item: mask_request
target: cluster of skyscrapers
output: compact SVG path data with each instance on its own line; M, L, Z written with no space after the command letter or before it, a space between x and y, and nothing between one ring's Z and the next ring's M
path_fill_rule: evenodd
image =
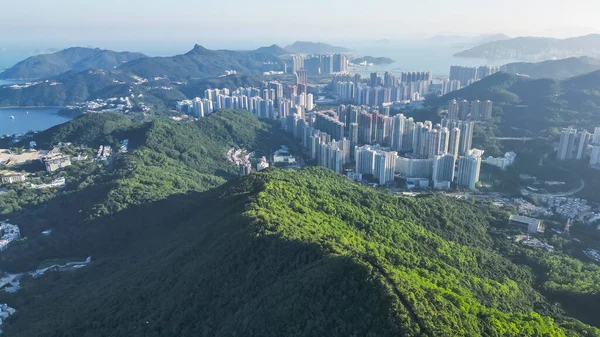
M298 74L299 71L304 71L309 75L331 74L348 71L348 59L346 55L340 54L335 54L331 55L292 55L292 70L294 74Z
M380 184L385 184L394 181L396 166L396 161L398 158L397 152L393 151L388 151L381 149L381 147L377 145L375 146L366 145L355 148L355 174L369 174L379 181Z
M350 141L337 131L340 129L336 127L336 119L334 111L321 111L319 112L310 113L304 118L297 114L289 115L284 119L281 120L282 126L296 138L300 139L304 147L310 154L311 159L315 160L319 166L326 167L338 173L342 173L345 164L351 164L351 145ZM335 137L323 130L331 132L336 135ZM317 128L317 125L323 129Z
M450 70L449 79L450 81L455 80L459 81L461 86L467 86L475 82L493 74L500 71L500 67L496 67L484 66L477 67L455 66L451 66Z
M451 100L448 105L448 113L447 115L448 119L458 119L465 120L469 119L479 121L489 121L492 117L493 102L489 100L484 101L476 100L470 102L466 100L459 101L455 100Z
M591 144L590 162L590 166L595 167L600 166L600 127L595 127L594 134L590 134L587 130L577 130L569 126L561 131L557 155L557 160L581 160L585 158Z
M198 118L204 117L220 109L239 109L248 111L254 113L260 118L276 119L285 117L291 113L298 113L303 116L306 111L310 111L314 109L314 99L312 94L307 94L305 85L299 92L298 86L283 86L280 82L272 81L267 83L261 88L242 88L232 91L226 88L220 89L205 89L204 98L197 97L192 100L178 102L177 109Z
M354 74L344 73L335 75L331 83L333 90L338 96L339 100L350 102L359 105L379 106L399 101L416 101L421 99L425 95L429 93L432 80L432 76L431 72L403 72L399 78L387 71L382 78L378 73L373 72L368 79L363 79L360 74Z
M449 187L451 182L456 181L459 186L472 189L478 180L483 150L471 150L474 122L468 121L443 119L441 124L433 125L431 121L417 122L400 114L390 117L388 108L377 108L365 106L340 105L337 110L311 112L304 118L298 115L289 115L282 122L283 126L301 140L305 148L311 153L311 157L320 165L341 173L344 166L354 158L356 174L370 174L382 184L393 181L396 174L409 178L433 178L435 186ZM457 163L459 169L455 175Z

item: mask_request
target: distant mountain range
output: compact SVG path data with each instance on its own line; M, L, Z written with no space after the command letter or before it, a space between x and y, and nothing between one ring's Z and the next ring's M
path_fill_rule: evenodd
M201 78L212 77L223 75L226 70L234 70L238 72L251 72L267 70L271 70L273 65L277 65L281 66L283 64L279 57L271 52L282 52L277 46L273 46L252 51L210 50L196 44L193 49L186 54L169 57L152 57L134 60L123 65L120 69L137 75L146 78L163 77L167 77L172 80L184 80L192 78Z
M350 50L346 48L327 44L326 43L316 42L298 41L294 43L283 48L290 53L315 54L342 53L349 52Z
M427 39L426 42L433 44L458 46L471 47L479 45L485 43L495 41L506 40L512 38L504 34L498 33L500 34L488 34L476 36L449 35L437 35Z
M89 48L73 47L50 54L43 54L30 57L22 61L10 68L0 74L0 79L35 79L51 77L73 70L78 71L82 71L93 68L101 68L108 69L117 67L129 61L146 57L146 55L140 53L124 52L114 52L116 51Z
M600 57L600 34L591 34L585 36L562 39L558 39L542 37L521 37L505 40L489 42L463 51L455 54L454 56L461 57L495 59L509 59L538 61L561 58L585 56L596 57Z
M586 56L581 57L574 57L557 60L552 60L535 63L529 62L520 62L507 64L502 67L503 71L510 73L520 74L528 76L532 78L541 78L564 79L600 70L600 59L591 58Z

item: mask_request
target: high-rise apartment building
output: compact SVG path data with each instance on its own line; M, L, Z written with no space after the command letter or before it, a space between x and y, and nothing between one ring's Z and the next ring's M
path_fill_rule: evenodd
M457 184L459 187L466 188L473 190L476 188L476 184L478 181L479 173L481 162L481 157L474 155L469 155L465 156L461 156L458 160Z
M462 120L467 120L469 116L470 112L470 102L466 100L463 100L458 102L459 108L459 118Z
M591 166L595 168L600 168L600 127L596 127L591 141L592 147L590 163L590 167Z
M592 148L590 163L590 166L597 168L600 168L600 145L593 145Z
M473 67L451 66L450 70L449 79L452 80L459 80L462 86L466 86L470 85L473 81L477 79L477 68Z
M333 71L334 67L334 57L331 55L322 55L321 58L321 74L331 74L335 71Z
M292 65L293 63L292 69L294 74L296 74L298 70L303 69L305 68L304 61L304 56L302 55L293 55L292 58Z
M453 100L449 102L448 107L448 111L447 118L450 119L458 119L460 118L459 111L459 105L457 101L455 100Z
M458 157L460 148L461 132L460 128L456 127L454 127L450 130L450 134L448 148L448 153L454 155L452 156Z
M346 55L340 54L334 54L333 57L333 72L336 73L343 72L347 72L348 68L348 59Z
M379 183L383 185L394 181L395 168L397 156L396 152L381 151L377 151L375 155L374 169L373 174L376 179L378 179Z
M444 79L441 84L442 88L441 89L441 95L445 95L451 92L459 90L461 87L461 82L458 80L456 80Z
M585 154L589 140L589 134L584 130L577 132L577 130L571 127L565 128L561 131L557 156L557 160L561 160L582 159Z
M403 143L407 120L403 114L399 114L392 117L391 138L391 146L392 150L400 152L403 151Z
M472 147L472 142L474 126L474 122L463 121L459 124L460 126L460 138L459 151L459 155L463 156L467 155L469 151Z
M303 68L296 71L296 84L298 85L303 84L301 85L306 85L308 82L308 74L307 70Z
M304 61L304 69L306 69L309 75L317 75L321 74L321 56L311 56L313 57L306 58Z
M432 179L434 183L445 182L450 182L454 181L455 169L456 161L456 157L450 154L435 156L433 162L433 175Z
M363 144L370 144L373 139L373 118L372 114L365 112L361 112L359 116L358 128L359 136L359 142Z
M368 145L355 148L355 172L363 174L371 174L378 180L380 184L385 184L394 180L396 160L398 157L396 152L392 151L383 151L377 147L372 147Z

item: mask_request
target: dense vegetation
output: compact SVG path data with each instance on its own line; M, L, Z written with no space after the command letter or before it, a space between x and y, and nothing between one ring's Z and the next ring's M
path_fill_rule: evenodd
M127 63L119 68L145 78L166 77L172 80L184 80L198 78L214 77L223 75L226 70L235 70L239 72L249 73L258 71L271 70L278 70L283 64L276 55L259 51L210 50L198 45L196 45L192 50L185 54L171 57L155 57L135 60ZM278 69L271 69L274 64Z
M257 156L268 155L284 144L293 146L288 137L277 125L260 121L246 111L224 110L198 121L177 122L158 120L147 123L133 122L126 117L113 114L87 114L63 125L51 129L35 138L41 144L51 144L60 136L63 140L72 142L77 146L85 145L95 149L102 144L113 145L113 149L119 149L119 140L129 139L129 153L120 155L112 163L82 163L55 173L55 177L63 174L67 179L67 187L58 191L52 190L37 191L25 188L15 188L0 197L0 215L22 225L22 232L28 239L13 247L0 257L4 262L0 269L23 270L24 266L31 269L42 259L86 255L87 245L72 244L74 238L87 235L95 228L90 223L96 219L124 210L131 206L157 201L173 195L210 189L237 175L238 167L226 160L225 155L231 147L255 150ZM50 240L40 234L42 230L53 228L55 233ZM106 224L103 220L97 230L105 228Z
M323 168L310 168L298 172L274 170L236 179L220 188L200 194L173 195L161 201L135 206L94 222L95 227L111 219L93 239L82 237L88 249L99 249L98 256L93 265L73 273L61 273L25 282L23 291L15 295L0 294L1 300L13 301L21 312L5 323L6 333L22 336L39 335L81 336L114 335L145 336L179 335L184 336L521 336L600 336L600 331L568 317L568 312L546 300L540 291L597 296L598 267L576 261L561 254L549 254L521 248L505 238L504 213L439 196L404 198L361 187ZM598 305L591 302L587 308L594 313ZM99 248L99 240L108 242L109 247ZM548 280L538 286L538 278ZM590 323L598 324L597 317Z
M0 106L64 106L95 99L127 96L131 94L140 92L130 74L114 69L90 69L81 72L75 71L69 71L60 75L34 84L26 87L16 88L6 85L0 87Z
M539 78L564 79L585 74L599 70L600 70L600 60L584 56L580 57L574 57L563 59L540 62L535 63L531 62L519 62L506 64L502 68L503 71L510 73L520 74L528 76L532 78Z
M108 52L89 49L83 50L92 54L88 63L82 61L59 73L60 75L45 77L34 84L19 88L6 85L0 87L0 106L66 106L97 99L104 99L129 96L155 108L159 112L175 106L174 102L198 96L198 91L210 87L225 87L236 89L240 86L261 86L262 71L282 70L284 62L278 58L283 50L275 45L252 51L209 50L197 45L189 53L172 57L132 58L130 62L124 62L122 58L113 55L113 59L119 63L109 67L109 62L101 62L96 52L110 59ZM236 70L240 75L219 77L227 70ZM97 61L99 67L106 65L106 69L95 68L89 69L93 61ZM73 54L78 55L75 47ZM77 115L77 111L68 112ZM68 58L64 55L61 60Z
M548 79L530 79L520 76L504 73L497 73L473 84L461 90L453 92L435 101L434 105L444 105L452 99L483 100L490 100L494 102L495 109L493 114L495 123L500 127L503 136L520 136L543 135L552 135L557 133L559 128L570 126L589 128L600 125L600 80L600 71L560 81Z
M147 57L141 53L119 52L89 48L73 47L50 54L43 54L30 57L20 62L14 66L0 73L0 79L35 79L46 78L56 76L69 71L75 71L79 72L93 68L110 69L117 67L129 61L140 58Z

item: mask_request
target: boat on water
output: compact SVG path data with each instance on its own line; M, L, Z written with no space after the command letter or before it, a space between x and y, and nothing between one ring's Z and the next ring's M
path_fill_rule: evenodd
M9 118L12 119L16 118L15 117L11 115Z

